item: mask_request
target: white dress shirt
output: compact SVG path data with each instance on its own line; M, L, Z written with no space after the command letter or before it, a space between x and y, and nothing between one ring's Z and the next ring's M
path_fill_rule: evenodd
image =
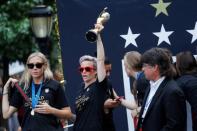
M143 113L142 118L144 118L148 109L151 102L154 96L160 85L165 78L164 76L158 79L158 80L154 82L155 81L150 81L150 91L146 100L146 102Z

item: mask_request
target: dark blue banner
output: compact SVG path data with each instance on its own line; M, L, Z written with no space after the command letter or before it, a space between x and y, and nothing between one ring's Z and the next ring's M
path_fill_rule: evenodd
M136 50L142 53L152 47L163 47L168 48L175 54L181 51L189 50L196 54L197 36L197 7L196 9L197 1L195 0L57 0L58 13L60 30L60 39L62 51L64 74L66 81L66 92L71 106L73 107L75 97L82 81L81 77L77 69L79 65L78 61L79 57L85 54L94 55L96 48L96 44L87 42L85 38L85 32L94 27L97 17L104 7L108 7L108 11L111 16L110 20L105 24L105 28L102 33L103 41L106 54L113 63L112 70L111 79L113 86L119 95L124 95L126 99L130 99L130 92L129 88L130 84L122 66L122 59L126 51ZM129 111L127 111L122 107L118 107L114 112L117 131L133 131L133 126L131 116Z

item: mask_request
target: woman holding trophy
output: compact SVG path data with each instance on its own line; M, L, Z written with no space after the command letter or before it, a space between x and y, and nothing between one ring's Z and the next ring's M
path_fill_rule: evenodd
M96 34L97 40L96 38L97 48L97 58L87 55L82 56L79 60L79 64L80 64L79 70L81 74L83 80L83 84L81 89L76 99L75 105L76 109L76 119L74 125L74 131L103 131L103 122L104 102L105 102L108 85L104 63L105 57L104 49L100 34L103 28L104 28L102 24L102 19L100 22L100 17L99 17L96 24L95 25Z

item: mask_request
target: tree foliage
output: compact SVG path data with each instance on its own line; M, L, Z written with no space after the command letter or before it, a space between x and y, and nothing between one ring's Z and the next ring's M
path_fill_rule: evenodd
M3 55L7 57L10 61L18 59L19 60L23 61L27 58L26 57L31 51L36 49L36 46L32 38L32 33L30 29L30 25L28 17L28 12L33 6L39 2L38 0L27 0L29 1L21 0L8 0L6 3L0 6L0 37L1 35L0 44L0 55L3 56Z
M2 62L5 57L8 62L11 62L17 60L24 62L26 61L27 57L30 53L39 49L33 36L32 29L31 31L28 15L29 11L36 5L41 4L41 3L46 5L51 6L54 11L55 14L56 12L56 6L55 1L47 0L49 1L35 0L7 0L5 3L5 1L1 3L0 8L0 56L1 65L0 63L0 68L3 68L4 74L8 74L4 62ZM51 48L57 48L58 46L57 41L58 41L56 33L53 32L56 32L52 30L51 43L54 44ZM50 61L54 64L56 62Z

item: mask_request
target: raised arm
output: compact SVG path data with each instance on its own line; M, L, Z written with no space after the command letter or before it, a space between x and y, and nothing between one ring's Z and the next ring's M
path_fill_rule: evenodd
M6 119L10 117L16 110L17 112L17 108L14 107L9 105L8 94L10 83L12 87L17 81L18 83L18 80L11 78L9 78L9 79L4 86L3 95L2 104L2 108L3 118Z
M100 34L100 33L98 33L97 46L97 72L98 80L99 82L103 81L106 76L105 65L104 67L105 54L103 45L102 40ZM95 25L99 30L99 32L104 28L101 24L97 24Z

